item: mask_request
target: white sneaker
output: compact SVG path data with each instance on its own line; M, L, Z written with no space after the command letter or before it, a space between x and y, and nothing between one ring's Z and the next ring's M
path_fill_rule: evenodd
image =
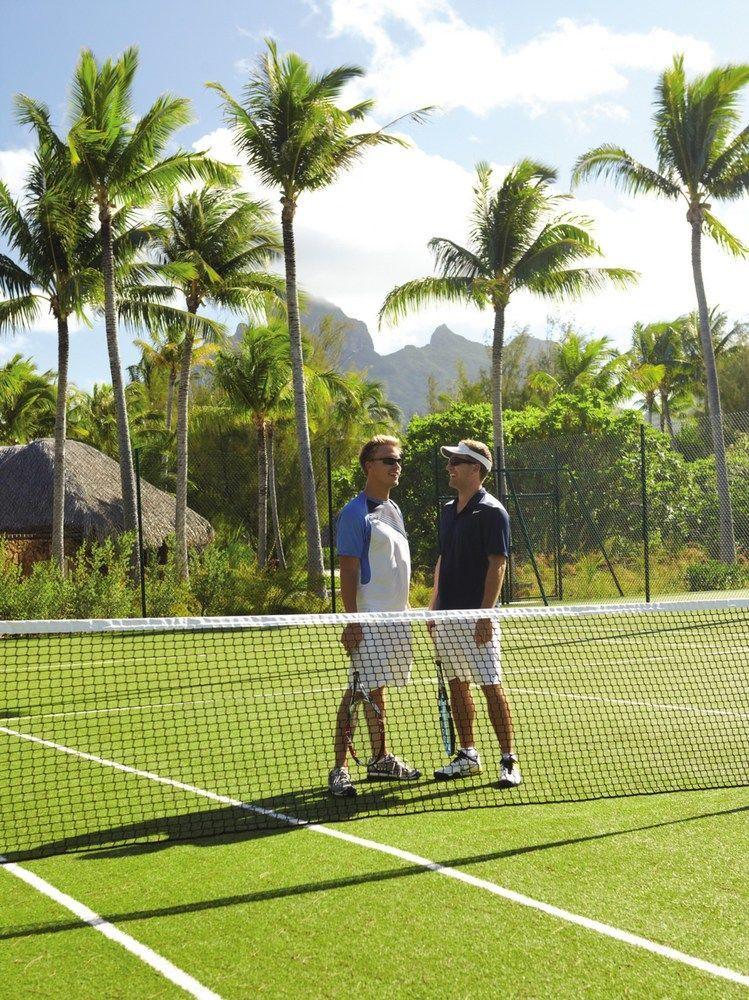
M434 778L437 780L449 780L468 777L481 772L481 762L478 752L474 750L468 751L460 749L450 763L434 771Z
M518 765L516 755L503 756L500 768L499 783L499 788L514 788L520 785L522 781L522 777Z
M342 766L340 767L335 767L330 771L328 781L328 786L332 795L337 798L342 798L355 797L357 793L354 785L351 779L348 767Z

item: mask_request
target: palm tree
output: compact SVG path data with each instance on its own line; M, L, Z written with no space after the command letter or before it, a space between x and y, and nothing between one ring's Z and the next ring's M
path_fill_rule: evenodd
M18 121L35 129L40 141L61 152L67 147L71 160L71 182L77 197L85 198L99 216L105 326L118 428L118 445L125 531L136 531L134 470L117 328L118 309L116 297L113 217L117 210L148 206L154 198L167 195L180 181L199 178L229 182L237 171L211 161L202 153L188 153L180 150L164 155L176 131L191 122L190 101L162 94L142 117L135 121L132 92L138 61L137 49L129 48L116 60L107 59L100 66L91 50L83 49L73 76L70 105L72 123L65 141L52 130L48 108L24 94L16 97ZM169 311L141 298L132 301L128 315L153 322L157 314L168 323ZM137 571L137 547L133 554L133 566Z
M729 563L736 562L735 536L726 459L719 389L701 261L703 231L733 256L744 256L748 250L711 212L712 200L737 200L749 191L749 127L739 130L741 90L749 83L749 65L725 65L687 82L683 56L678 55L660 77L655 92L653 137L657 160L655 169L645 166L618 145L604 144L580 156L573 169L573 183L589 178L611 178L618 187L632 194L653 194L674 200L683 199L691 235L692 269L699 315L699 337L704 366L712 442L715 457L720 523L720 558Z
M269 316L263 325L249 325L244 329L240 343L236 348L222 351L217 355L214 373L216 383L225 393L232 409L250 419L256 429L258 450L258 534L257 557L260 568L265 568L268 555L268 504L271 485L275 485L275 470L272 452L273 427L279 409L288 393L291 377L288 330L285 321L279 316ZM271 514L277 554L281 566L285 563L274 487L271 499Z
M629 372L630 356L615 351L609 337L588 338L567 327L558 348L554 355L550 371L540 369L529 378L530 387L552 394L559 392L570 392L584 385L592 388L603 394L612 402L620 400L631 388L632 384Z
M161 330L150 331L149 340L137 338L132 342L141 350L141 357L137 364L129 367L128 372L133 380L149 382L152 372L163 372L166 376L167 382L165 408L165 430L171 434L175 390L177 386L185 336L185 331L178 326L173 325ZM192 355L192 366L196 367L209 365L214 358L217 348L216 343L205 343L198 339L193 342Z
M554 214L562 197L551 194L550 185L557 179L555 170L527 158L512 166L497 190L491 188L492 170L486 162L477 164L477 179L467 248L440 236L429 241L438 275L409 281L389 292L380 312L380 320L393 322L430 301L469 303L480 308L491 307L494 314L491 378L494 444L500 469L505 469L502 395L505 312L513 294L523 289L539 296L574 297L611 283L622 287L635 279L635 273L621 268L581 267L570 266L602 254L589 232L590 220L569 214ZM500 492L506 496L504 473L500 472Z
M65 445L67 429L69 326L71 315L85 321L87 307L97 304L102 300L102 282L93 238L89 206L70 197L61 187L68 166L67 156L59 156L49 143L41 142L27 176L22 202L15 202L5 184L0 181L0 233L6 240L13 257L0 254L0 289L7 297L0 305L0 332L15 332L32 327L45 311L51 313L56 323L58 352L52 514L52 557L64 574L64 548Z
M196 331L209 343L224 338L224 326L204 317L197 317L198 310L207 303L233 312L261 309L269 292L282 295L282 283L277 276L267 273L266 268L280 249L280 242L271 221L269 207L235 188L207 187L173 199L161 205L157 219L153 244L158 262L165 271L174 273L174 285L183 297L192 323L185 326L178 373L177 416L176 510L175 515L177 567L184 578L188 575L186 523L188 463L188 401Z
M692 312L676 321L681 337L682 350L694 393L706 403L708 419L710 414L709 405L709 398L705 392L705 369L700 334L700 318L698 312ZM742 335L744 328L743 324L737 323L729 327L727 315L720 311L718 307L712 307L708 313L708 323L710 339L716 363L729 351Z
M16 354L0 369L0 440L4 444L24 444L37 437L46 435L51 427L55 410L56 394L52 372L39 373L33 361Z
M382 130L351 134L351 128L373 110L373 101L363 101L345 110L336 105L345 86L363 74L356 66L343 66L316 76L307 62L293 52L280 57L275 43L268 39L266 52L244 89L242 102L235 100L219 83L208 84L222 96L226 119L232 129L235 143L264 184L281 191L282 222L288 322L291 345L296 429L299 451L307 545L307 568L310 587L323 596L326 590L303 370L303 356L297 287L294 221L300 194L328 186L370 147L389 143L402 145L404 141ZM418 120L424 111L407 117Z

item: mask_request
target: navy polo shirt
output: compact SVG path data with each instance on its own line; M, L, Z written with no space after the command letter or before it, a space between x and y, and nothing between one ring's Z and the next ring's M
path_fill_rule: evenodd
M481 608L490 555L510 555L510 525L507 511L497 498L480 488L461 511L457 513L457 499L448 502L442 509L440 521L440 567L436 609L443 610Z

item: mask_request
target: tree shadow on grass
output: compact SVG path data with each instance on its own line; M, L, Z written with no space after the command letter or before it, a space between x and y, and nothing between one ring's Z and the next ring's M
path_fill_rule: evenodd
M115 924L222 909L290 897L348 889L358 885L391 881L431 873L434 869L410 865L359 875L344 875L331 879L279 887L258 891L141 910L118 912L102 915L102 919ZM467 868L473 865L543 851L555 849L720 817L740 814L749 811L749 805L633 827L629 827L577 837L539 843L486 853L445 859L435 863L444 868ZM0 941L37 935L79 930L88 926L79 920L25 926L0 934ZM285 832L277 828L263 831L255 830L243 835L238 833L230 837L214 838L210 843L227 843L238 840L250 840ZM298 833L303 827L287 828L285 834ZM97 853L98 857L110 855Z

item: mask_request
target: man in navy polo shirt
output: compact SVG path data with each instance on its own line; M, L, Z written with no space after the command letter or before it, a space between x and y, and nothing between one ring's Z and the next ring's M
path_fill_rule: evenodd
M449 484L459 495L443 507L440 522L440 555L435 568L433 593L430 608L437 610L492 609L498 601L510 547L509 515L501 503L481 485L492 467L491 453L484 443L465 438L456 446L441 447L441 454L448 459ZM489 618L464 621L457 618L433 623L429 629L449 680L454 718L461 746L452 762L433 772L437 781L468 777L481 771L481 760L474 741L475 707L471 691L472 682L480 685L485 695L489 716L502 752L498 784L503 788L517 787L522 780L513 746L513 725L509 703L501 682L500 636L498 625Z

